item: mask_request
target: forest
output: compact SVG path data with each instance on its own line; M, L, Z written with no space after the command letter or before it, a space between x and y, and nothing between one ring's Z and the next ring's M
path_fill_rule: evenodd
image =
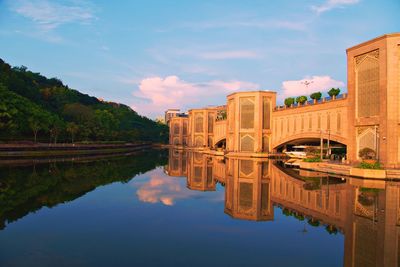
M70 88L57 78L48 78L37 72L29 71L26 66L12 67L0 58L0 142L23 141L50 143L101 142L168 142L168 127L139 114L128 106L123 104L103 101Z

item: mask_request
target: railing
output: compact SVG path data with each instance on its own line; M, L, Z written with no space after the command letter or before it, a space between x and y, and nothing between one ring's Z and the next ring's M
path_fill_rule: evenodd
M348 95L347 94L346 92L335 97L324 97L317 101L315 101L312 99L307 101L303 104L298 103L294 104L293 104L289 107L285 105L281 106L276 106L274 109L275 111L287 109L292 108L304 107L305 106L321 104L337 100L346 99Z

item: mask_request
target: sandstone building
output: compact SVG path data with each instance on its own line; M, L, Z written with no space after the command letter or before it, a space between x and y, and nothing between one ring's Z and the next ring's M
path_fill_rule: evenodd
M226 106L190 110L187 118L174 117L170 119L170 144L204 149L222 147L228 154L250 156L256 153L268 153L280 151L289 145L306 144L311 142L319 143L321 139L328 140L333 144L346 147L347 151L346 157L351 163L359 160L358 152L363 148L368 147L376 151L380 162L386 167L400 169L400 33L395 33L382 36L347 49L347 59L348 93L332 98L323 98L319 101L309 101L301 105L297 104L290 107L276 105L276 93L271 91L238 92L227 96Z

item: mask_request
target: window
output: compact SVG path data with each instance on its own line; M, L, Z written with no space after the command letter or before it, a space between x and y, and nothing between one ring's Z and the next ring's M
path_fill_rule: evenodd
M187 135L187 126L188 126L186 121L185 123L184 121L183 126L183 135Z
M270 129L270 114L271 116L270 105L271 107L269 99L267 97L263 97L263 129Z
M255 108L254 101L254 97L249 97L245 98L240 98L240 128L243 129L253 129L254 127L254 112Z
M197 113L195 116L195 132L198 133L202 133L203 131L203 114L201 114Z
M356 73L357 107L357 113L358 117L366 117L375 116L379 115L379 50L375 50L367 54L356 57Z
M180 124L176 123L174 125L174 135L179 135L179 125Z
M214 115L212 114L208 114L208 133L213 133L214 117Z

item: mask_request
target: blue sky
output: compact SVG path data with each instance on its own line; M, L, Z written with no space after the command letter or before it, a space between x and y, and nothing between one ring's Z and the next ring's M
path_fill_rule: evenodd
M279 93L279 101L288 96L306 94L335 86L346 90L346 48L387 33L400 32L400 0L314 0L304 1L290 0L268 1L262 0L242 1L228 0L176 1L152 0L141 1L37 0L0 0L0 57L12 65L25 65L31 70L52 77L57 77L73 88L97 97L130 105L140 113L153 118L162 114L167 107L185 109L225 103L225 96L232 92L244 90L273 90ZM305 80L314 81L308 88L301 84Z

